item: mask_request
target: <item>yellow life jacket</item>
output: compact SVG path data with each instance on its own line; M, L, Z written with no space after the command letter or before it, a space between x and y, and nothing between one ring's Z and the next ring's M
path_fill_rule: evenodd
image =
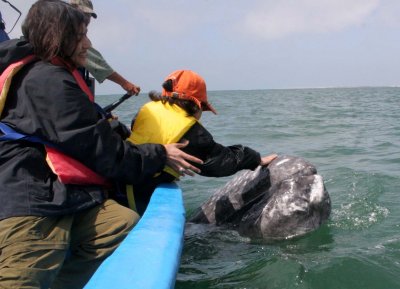
M168 103L163 103L160 101L151 101L142 106L136 118L131 136L129 138L130 141L136 144L151 143L165 144L174 143L180 140L185 133L189 130L191 126L198 121L192 116L188 116L186 111L177 105L171 105Z
M188 116L186 111L177 105L171 105L168 103L163 103L160 101L152 101L143 105L136 117L132 131L128 141L136 144L152 143L163 144L177 143L183 136L197 121L193 116ZM128 184L126 187L126 191L129 207L137 212L135 202L133 186ZM179 173L167 166L163 170L176 178L179 178Z
M162 144L177 143L189 129L197 122L196 118L192 116L188 116L186 111L177 105L171 105L168 103L163 103L160 101L151 101L142 106L137 116L130 136L128 140L135 144L153 143ZM169 173L177 178L179 177L179 173L169 167L165 167L164 171Z

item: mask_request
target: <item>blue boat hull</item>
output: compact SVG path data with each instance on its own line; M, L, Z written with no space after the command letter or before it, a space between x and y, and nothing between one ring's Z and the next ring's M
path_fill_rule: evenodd
M170 184L162 184L154 192L148 207L142 218L139 222L113 254L105 260L84 288L87 289L104 289L114 288L125 289L130 288L153 289L166 289L174 288L177 272L179 268L183 244L185 217L185 211L183 202L182 191L175 183Z

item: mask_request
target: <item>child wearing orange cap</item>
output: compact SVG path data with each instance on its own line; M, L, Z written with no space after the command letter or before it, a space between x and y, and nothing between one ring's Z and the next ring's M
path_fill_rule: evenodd
M211 111L216 115L216 111L208 101L205 81L201 76L190 70L178 70L171 73L165 80L161 94L153 92L148 93L152 100L143 106L132 123L132 132L129 140L135 144L148 143L156 143L165 144L177 142L189 142L183 151L199 158L205 163L197 166L201 171L200 175L211 177L222 177L232 175L240 170L247 169L253 170L260 165L267 165L278 156L274 154L263 157L253 149L242 145L224 146L214 141L213 136L199 121L203 111ZM143 213L154 189L160 183L173 181L183 175L188 173L187 169L181 167L179 171L166 167L162 173L145 182L134 186L134 193L128 189L128 202L132 208L134 199L139 214Z

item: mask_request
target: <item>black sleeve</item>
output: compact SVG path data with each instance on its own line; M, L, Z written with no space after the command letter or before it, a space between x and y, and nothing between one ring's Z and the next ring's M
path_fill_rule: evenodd
M63 67L56 67L47 63L39 62L31 68L25 77L21 74L18 96L11 97L12 101L8 102L8 113L4 120L8 122L23 133L35 135L54 144L68 155L78 160L103 176L134 184L162 170L166 161L166 154L164 146L154 144L134 145L124 140L112 130L108 120L100 118L94 105L78 86L74 78Z
M9 64L17 61L29 55L33 54L33 48L25 39L21 37L20 39L13 39L6 41L1 42L0 47L0 74L4 71Z
M190 142L187 147L183 149L186 153L196 156L204 161L204 165L192 164L198 167L201 171L200 175L211 177L220 177L232 175L243 169L249 169L253 170L261 163L261 158L259 153L248 147L241 145L224 146L215 142L212 136L200 123L197 123L192 126L182 139L186 139Z

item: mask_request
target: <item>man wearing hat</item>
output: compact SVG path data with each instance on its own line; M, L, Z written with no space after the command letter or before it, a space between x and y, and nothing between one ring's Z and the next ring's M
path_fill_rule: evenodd
M110 80L118 84L129 94L133 95L137 95L140 91L140 87L135 85L127 80L121 75L118 73L108 64L99 51L92 47L87 51L87 61L85 67L89 72L100 84L106 79ZM96 19L98 15L94 12L93 7L91 0L70 0L70 4L76 7L88 15Z
M241 145L225 146L215 142L211 134L199 121L203 111L210 111L216 114L214 107L209 103L207 95L206 84L203 78L195 72L190 70L177 70L168 75L162 85L163 89L161 94L150 91L149 97L153 100L142 106L133 123L131 136L127 139L135 144L152 143L166 144L177 142L188 142L187 146L181 150L200 159L205 163L201 165L195 164L201 171L200 175L211 177L221 177L233 175L239 170L248 169L253 170L260 165L267 165L275 158L275 154L261 157L259 153L248 147ZM181 167L178 172L166 166L162 173L133 187L127 186L127 199L121 201L133 208L133 199L139 214L143 214L153 192L157 185L164 182L171 182L189 172Z

